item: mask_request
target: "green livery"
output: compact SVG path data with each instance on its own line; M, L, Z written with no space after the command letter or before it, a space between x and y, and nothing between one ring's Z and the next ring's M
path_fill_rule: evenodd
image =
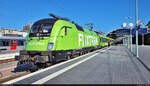
M42 19L34 23L31 29L29 29L28 34L26 38L25 50L20 51L20 55L15 59L18 60L19 60L19 64L27 64L25 63L29 61L29 58L37 68L42 67L38 65L40 64L43 67L49 63L52 64L57 62L58 61L66 59L70 59L73 55L81 55L94 50L111 45L113 39L103 36L100 35L95 32L82 27L74 23L72 23L66 20L54 18L50 19L51 18L48 19Z
M77 29L76 25L64 20L57 20L53 25L53 27L49 37L44 37L42 40L37 37L34 37L33 40L30 40L29 36L27 37L27 41L25 50L29 50L32 51L30 50L37 51L51 51L64 50L79 49L85 47L89 47L98 46L99 40L98 42L99 38L95 32L91 31L87 30L89 29L81 28L82 30ZM53 48L52 49L48 49L48 43L52 43L53 44ZM67 30L66 34L65 35L65 30ZM28 36L30 34L29 32Z

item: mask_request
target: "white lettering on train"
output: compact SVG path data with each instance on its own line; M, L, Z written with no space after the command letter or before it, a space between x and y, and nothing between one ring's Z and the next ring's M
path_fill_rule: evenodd
M45 43L37 42L32 42L30 43L29 41L29 45L45 45Z
M78 45L81 46L88 46L97 45L98 41L97 42L97 37L84 35L80 33L78 35Z

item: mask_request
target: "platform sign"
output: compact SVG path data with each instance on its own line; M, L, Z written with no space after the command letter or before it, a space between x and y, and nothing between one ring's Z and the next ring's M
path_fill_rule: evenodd
M116 29L116 34L123 35L127 35L131 32L130 31L129 29L118 29L117 31Z
M118 29L117 31L116 29L116 34L123 35L129 35L130 33L130 29ZM138 29L138 31L139 34L144 34L148 33L148 32L147 28L142 28ZM136 29L134 29L136 28L132 29L132 35L136 34Z
M141 28L139 29L138 30L139 35L140 34L144 34L148 33L147 28ZM132 29L132 34L136 34L136 29Z

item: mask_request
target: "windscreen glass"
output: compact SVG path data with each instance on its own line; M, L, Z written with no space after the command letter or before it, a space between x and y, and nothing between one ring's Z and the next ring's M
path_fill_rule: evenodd
M34 24L31 29L29 36L30 37L35 37L40 36L38 35L39 33L41 37L42 36L43 37L51 36L50 35L53 25L53 23L45 23L43 24Z
M46 24L41 24L33 25L31 31L31 33L39 33L37 32L44 33L50 33L53 25L52 23L44 23Z
M43 37L49 37L50 36L54 23L58 20L54 19L48 19L50 18L46 19L42 19L38 21L33 24L29 34L29 37L40 37L38 38Z

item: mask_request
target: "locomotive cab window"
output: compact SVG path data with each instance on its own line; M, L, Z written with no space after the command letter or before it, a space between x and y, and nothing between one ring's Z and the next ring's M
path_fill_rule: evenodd
M55 21L50 20L48 19L44 19L46 20L41 20L33 24L33 25L30 32L29 37L37 37L40 36L36 33L39 33L41 37L49 37L52 29Z
M35 33L39 32L44 33L50 33L52 28L53 24L49 23L46 23L42 24L34 25L31 30L31 33Z

